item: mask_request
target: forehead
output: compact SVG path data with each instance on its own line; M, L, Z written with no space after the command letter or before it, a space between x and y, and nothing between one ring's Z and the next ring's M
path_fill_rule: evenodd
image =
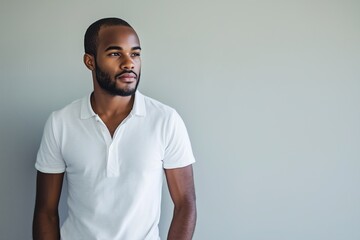
M98 50L106 48L109 46L118 46L124 48L122 49L129 48L140 46L140 42L138 37L136 33L132 28L125 26L105 26L100 29L98 36Z

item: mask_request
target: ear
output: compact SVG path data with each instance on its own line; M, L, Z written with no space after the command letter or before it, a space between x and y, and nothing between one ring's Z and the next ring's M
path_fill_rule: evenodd
M94 56L93 56L89 54L85 53L83 59L84 63L88 69L92 71L95 70L95 60Z

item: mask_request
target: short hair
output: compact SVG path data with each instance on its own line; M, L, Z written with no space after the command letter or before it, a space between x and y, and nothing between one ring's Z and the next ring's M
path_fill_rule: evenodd
M105 18L98 20L90 25L86 31L85 33L84 40L84 45L85 53L95 56L96 56L96 53L98 45L98 34L101 28L101 27L110 26L125 26L129 27L133 29L130 24L123 20L119 18L112 17L110 18Z

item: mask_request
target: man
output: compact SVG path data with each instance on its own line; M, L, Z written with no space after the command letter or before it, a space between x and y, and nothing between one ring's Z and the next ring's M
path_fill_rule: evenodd
M107 18L96 21L88 28L85 35L85 48L84 63L92 73L94 90L88 97L74 102L62 109L51 114L45 126L44 133L35 165L38 170L36 200L33 224L33 237L37 240L43 239L50 240L55 239L74 240L85 239L110 240L114 239L129 240L160 239L158 227L160 212L162 181L164 171L174 207L173 217L168 234L168 239L191 239L194 231L196 219L196 209L192 165L195 162L184 123L175 110L141 94L137 89L140 80L141 66L140 54L141 50L139 39L133 28L126 22L117 18ZM58 205L65 172L68 183L68 216L60 230L59 226Z

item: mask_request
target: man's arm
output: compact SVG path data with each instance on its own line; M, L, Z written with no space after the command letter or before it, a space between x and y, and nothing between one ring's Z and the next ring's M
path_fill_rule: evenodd
M33 226L33 240L60 240L60 235L59 222L58 207L62 186L63 181L64 173L56 174L48 174L37 171L37 181L36 200L34 213Z
M188 240L192 239L195 227L196 221L196 200L194 184L193 175L192 165L183 168L169 169L165 169L165 172L170 195L174 204L174 213L168 235L168 240Z

